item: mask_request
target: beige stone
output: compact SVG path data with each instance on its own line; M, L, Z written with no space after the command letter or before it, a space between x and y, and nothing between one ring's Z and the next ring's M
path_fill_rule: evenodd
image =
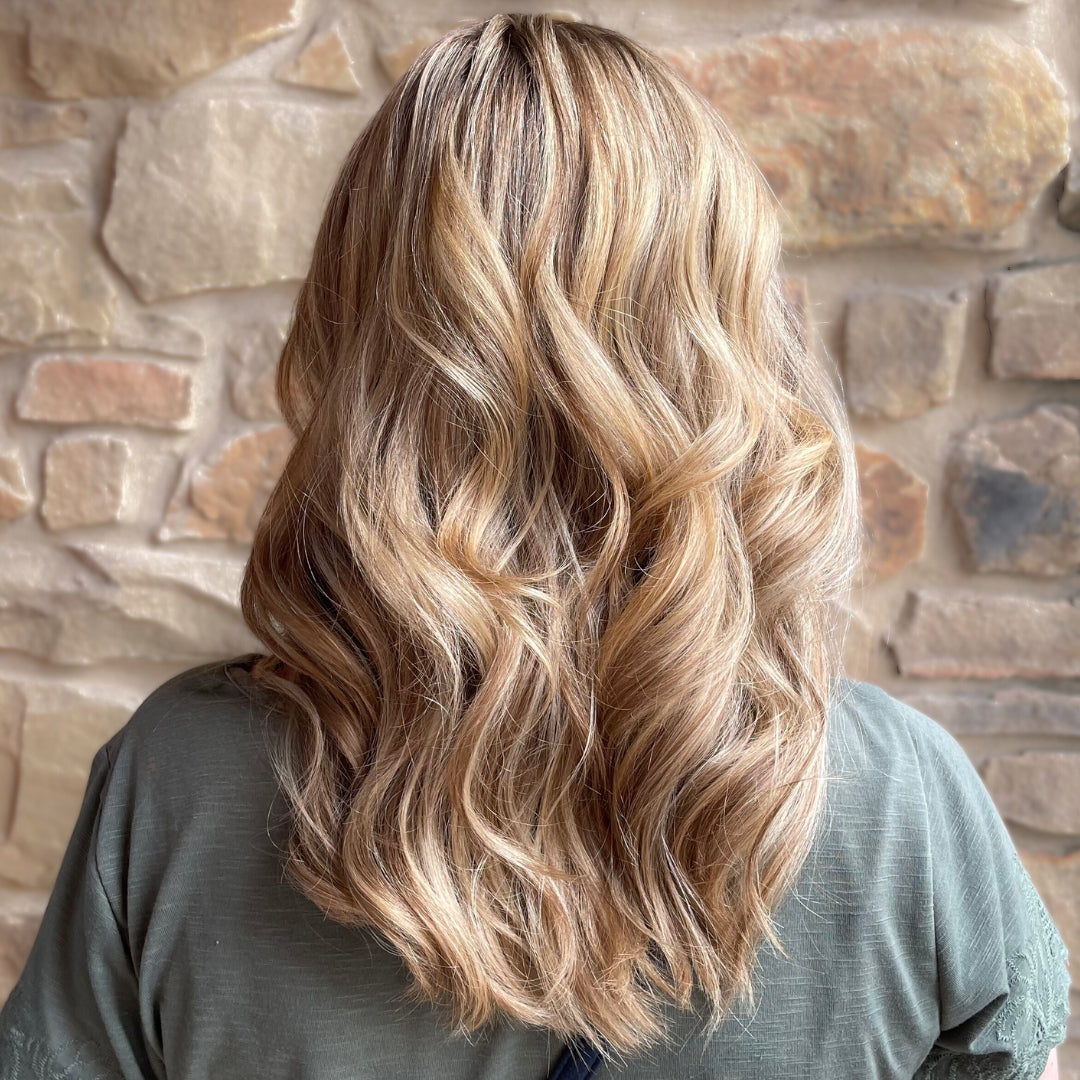
M284 82L347 94L357 94L361 88L354 69L353 60L339 25L335 24L312 34L299 54L278 66L274 73L275 77Z
M0 345L96 345L108 339L116 294L98 254L81 195L67 173L60 171L0 172Z
M800 342L804 349L810 349L812 345L812 325L810 317L808 289L808 282L804 276L788 276L784 278L783 283L784 295L794 314L798 328Z
M251 324L237 329L228 339L226 349L232 407L239 416L254 420L281 419L276 394L276 371L289 326L288 318Z
M54 142L86 135L88 117L85 108L77 105L54 105L19 99L7 99L0 102L0 147L15 147Z
M102 234L107 248L144 302L214 288L257 285L304 277L331 184L362 127L365 114L305 104L230 97L131 109L117 153L116 176Z
M914 592L911 616L888 638L901 674L933 678L1080 677L1080 601L1045 599L1024 596L968 594L921 590Z
M87 526L118 521L121 517L128 471L132 453L129 441L110 435L88 435L54 440L45 452L45 494L41 510L43 520L50 530L56 531L78 526Z
M6 1000L22 972L37 934L49 897L49 892L44 890L30 891L19 889L0 889L0 1008Z
M847 621L843 624L845 631L843 641L842 664L844 673L848 678L872 682L871 675L874 657L878 644L878 638L870 624L862 614L852 609L846 609Z
M202 331L188 320L181 317L142 309L124 308L116 312L109 343L118 348L143 350L169 356L188 357L203 357L206 351L206 341Z
M226 539L249 544L254 536L254 530L271 490L280 475L293 444L293 437L285 425L276 425L230 439L207 459L196 466L189 480L182 478L168 506L158 538L164 540L188 538Z
M1080 736L1080 695L1023 687L1006 687L984 694L941 691L905 693L900 697L907 704L933 719L957 736L977 735Z
M1066 91L1040 52L997 28L861 21L826 29L743 37L699 50L668 46L657 50L707 96L743 139L783 206L785 238L792 246L816 249L883 243L977 247L999 238L1024 215L1068 159L1067 131L1069 116Z
M1080 569L1080 408L1070 404L1041 404L1021 414L977 424L958 440L949 463L949 493L976 570L1030 573L1043 576L1067 574Z
M967 297L960 290L944 295L887 289L856 294L848 299L844 329L844 386L850 410L860 417L898 419L913 417L950 399L954 392L963 350Z
M0 565L0 645L63 666L90 664L119 660L141 660L175 663L217 658L257 650L260 645L244 624L238 609L239 587L246 560L238 556L178 554L129 545L81 542L61 545L7 543Z
M1080 230L1080 164L1075 157L1069 163L1066 171L1064 186L1058 206L1058 219L1061 225L1072 230Z
M11 520L24 514L33 505L33 497L27 486L20 456L16 450L0 453L0 520Z
M866 567L872 575L882 577L894 575L910 563L920 558L923 552L928 491L928 485L911 471L888 455L860 444L854 447L858 466Z
M25 708L25 698L12 683L0 681L0 843L6 840L11 828L17 784L17 762L20 748L22 719Z
M1009 820L1031 828L1053 833L1080 834L1080 753L1064 751L1031 751L1019 754L994 756L989 760L983 774L983 779L1000 813Z
M9 12L26 15L28 32L8 48L8 60L20 69L13 76L21 81L27 77L48 96L55 98L159 96L291 30L299 22L299 5L292 0L186 0L181 4L160 0L78 0L6 0Z
M38 890L51 888L72 831L83 798L90 765L96 751L125 723L138 704L138 694L118 689L112 692L55 683L20 682L18 688L25 699L19 765L19 782L12 827L7 841L0 846L0 881Z
M31 368L16 403L16 412L21 419L63 423L113 423L179 430L192 426L192 388L190 374L155 362L57 355L38 358Z
M990 370L998 378L1080 379L1080 264L1079 260L1005 272L991 276L987 288L987 309L991 332Z
M445 31L430 27L420 28L410 39L378 47L375 52L390 82L395 83L406 72L413 62L429 45L442 36Z

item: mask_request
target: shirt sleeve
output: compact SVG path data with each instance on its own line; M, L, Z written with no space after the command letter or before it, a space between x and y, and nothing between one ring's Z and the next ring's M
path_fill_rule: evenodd
M93 759L81 807L33 945L22 973L0 1013L0 1076L8 1080L138 1080L158 1076L141 1035L138 982L127 943L125 926L105 891L98 868L102 803L108 795L111 767L107 742Z
M916 1075L917 1080L1039 1080L1052 1048L1065 1040L1069 1005L1068 951L1015 848L995 804L966 752L947 730L922 715L917 731L927 810L933 884L933 916L937 953L940 1034Z

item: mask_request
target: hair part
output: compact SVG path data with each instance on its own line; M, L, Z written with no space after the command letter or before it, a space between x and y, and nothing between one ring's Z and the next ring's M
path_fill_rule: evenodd
M666 1036L664 1001L687 1006L695 984L708 998L713 1033L739 996L753 1004L753 955L765 936L782 951L771 917L810 851L824 805L827 714L843 636L835 616L859 561L856 469L844 409L832 382L809 354L783 293L777 204L759 169L716 111L666 63L618 31L543 15L503 14L458 26L419 55L357 138L333 186L277 370L277 399L296 442L259 522L241 590L242 615L268 651L251 671L287 720L271 756L292 815L287 867L295 885L335 922L375 928L404 958L417 998L445 1002L465 1033L503 1016L633 1053Z

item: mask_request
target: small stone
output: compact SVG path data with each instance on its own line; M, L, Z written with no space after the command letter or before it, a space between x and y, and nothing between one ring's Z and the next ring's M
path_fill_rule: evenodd
M973 426L958 442L950 463L950 495L977 571L1017 572L1048 576L1072 573L1080 568L1080 407L1062 404L1041 404L1018 416L998 419Z
M182 4L158 2L132 4L129 0L81 0L75 5L66 0L7 0L8 5L22 11L28 19L28 31L18 63L45 94L54 98L157 96L168 92L288 32L299 23L299 5L292 0L198 0Z
M847 678L865 681L873 681L871 677L874 654L877 648L878 640L870 624L861 613L849 608L843 612L846 617L845 632L843 640L842 661L843 672Z
M61 141L69 138L86 136L88 118L85 109L76 105L51 105L29 100L8 99L0 101L0 147L16 147Z
M1080 753L1064 751L1030 751L1021 754L994 756L989 761L982 777L1001 815L1018 824L1048 832L1080 835Z
M231 335L226 346L232 406L239 415L247 419L258 420L281 419L276 394L276 371L289 327L288 319L278 319L273 321L251 324L241 328Z
M126 722L138 704L137 695L121 689L110 692L64 684L20 681L17 686L25 701L22 727L18 790L11 831L6 842L0 845L0 878L4 883L37 889L51 889L80 808L91 763L97 750Z
M133 311L125 308L117 312L110 337L110 344L119 348L143 350L178 357L202 357L206 351L206 341L202 332L187 320L179 317L140 309Z
M865 564L871 573L879 577L894 575L910 563L921 557L924 547L925 524L928 499L928 485L908 469L888 455L859 444L854 448L858 467L863 524Z
M280 475L295 439L285 425L276 425L231 439L195 468L188 483L182 479L167 508L165 519L158 534L159 541L184 538L225 539L247 544L253 540L255 527L273 487Z
M444 31L425 26L416 32L410 39L391 46L380 47L376 49L377 56L389 80L394 84L406 72L416 58L431 44L443 35Z
M1005 272L991 276L987 288L987 305L991 334L990 370L994 376L1002 378L1080 379L1080 260Z
M745 145L782 205L785 242L805 251L881 243L972 247L999 246L1068 160L1069 95L1044 55L1002 29L860 20L816 30L746 35L717 45L657 49L719 110Z
M113 190L102 233L105 245L141 299L147 302L208 289L259 285L305 277L329 189L361 129L363 113L307 104L231 97L206 100L183 100L170 105L131 108L117 152Z
M183 431L192 426L192 388L190 374L158 363L56 355L39 358L32 366L16 403L16 412L21 419L63 423L116 423Z
M900 419L916 416L952 398L963 351L967 296L957 290L945 296L894 290L880 290L849 297L844 330L845 386L850 409L855 415L870 418Z
M1064 188L1058 206L1058 220L1063 226L1072 230L1080 230L1080 165L1075 157L1069 163L1066 171Z
M801 346L805 349L809 349L811 345L811 336L812 330L809 313L808 282L804 276L784 276L783 283L784 295L796 318L799 330L799 339Z
M969 595L916 590L910 619L890 636L888 643L895 655L900 674L933 678L1080 677L1080 608L1066 600L996 595Z
M23 971L40 926L49 897L49 892L44 890L31 892L21 889L0 889L0 1008L7 999Z
M326 29L313 33L299 54L280 65L274 72L275 78L284 82L347 94L357 94L361 88L356 76L351 56L339 26L334 25Z
M109 435L89 435L54 440L45 452L45 496L42 506L42 517L48 528L54 531L75 527L115 522L120 519L131 452L130 444L126 440Z
M901 697L904 702L938 722L956 736L980 735L1080 736L1080 695L1018 687L997 689L990 694L939 692L906 693Z
M1062 855L1053 853L1018 849L1018 853L1053 922L1058 930L1071 957L1080 955L1080 851ZM1078 988L1080 977L1076 963L1070 959L1069 965L1074 990Z
M21 460L16 450L0 453L0 520L12 520L26 513L33 503L33 498L27 486Z

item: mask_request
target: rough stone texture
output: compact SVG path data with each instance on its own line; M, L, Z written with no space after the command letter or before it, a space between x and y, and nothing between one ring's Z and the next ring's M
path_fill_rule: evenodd
M229 337L226 348L232 406L239 416L254 420L281 419L276 394L275 381L277 364L288 332L289 320L285 318L268 322L260 322L241 327Z
M133 4L130 0L82 0L74 5L67 0L7 0L8 15L26 15L22 37L9 46L6 59L19 69L8 80L30 81L50 98L159 96L285 33L297 25L299 14L294 0L187 0L182 4L153 0Z
M1080 834L1080 757L1080 753L1064 751L1032 751L1021 754L995 756L990 759L983 774L984 781L1003 817L1028 827L1054 833Z
M119 348L144 350L169 356L190 357L202 357L206 351L206 342L202 331L186 319L148 310L124 308L116 313L109 344Z
M901 674L935 678L1080 677L1080 650L1075 646L1080 637L1080 601L1037 599L1023 596L971 595L916 590L911 618L889 637Z
M187 429L193 424L191 374L158 363L104 358L73 357L58 355L38 358L31 368L16 403L16 413L21 419L65 423L114 423L177 430Z
M880 577L893 575L921 556L924 549L925 525L928 496L928 484L887 454L873 450L863 445L856 445L855 452L858 465L863 526L865 564L870 573Z
M87 435L54 440L46 450L44 467L45 493L41 511L46 526L53 531L118 521L122 511L129 464L132 454L129 442L111 435Z
M293 103L222 98L131 109L117 152L116 177L102 235L107 248L144 302L214 288L253 285L302 278L307 271L317 230L332 183L363 124L364 114Z
M0 881L35 889L49 889L52 885L82 801L90 765L96 751L124 724L139 703L137 695L128 690L105 691L51 683L19 682L16 687L24 700L17 797L10 834L0 848Z
M809 349L812 344L812 327L809 310L808 283L806 277L796 276L786 276L783 283L785 298L792 307L798 323L800 341L803 347Z
M39 102L15 99L0 100L0 147L15 147L60 141L68 138L84 136L87 132L87 114L85 109L76 105L50 105Z
M339 26L335 24L312 34L299 54L279 66L274 73L276 78L284 82L347 94L357 94L361 88L354 69L352 58Z
M997 29L893 24L869 20L816 33L748 36L702 50L658 49L707 96L742 138L783 205L786 240L813 249L886 242L977 246L1008 231L1067 162L1067 95L1042 54Z
M225 539L247 544L253 540L255 527L273 487L280 475L293 444L293 436L285 425L276 425L231 439L195 467L189 479L182 477L168 506L157 539L170 540L186 538Z
M1061 936L1070 955L1069 965L1074 993L1080 986L1080 970L1071 957L1080 955L1080 851L1064 855L1018 849L1018 853Z
M1064 188L1058 206L1058 221L1064 226L1073 230L1080 230L1080 164L1075 157L1070 162L1066 171Z
M956 736L975 735L1063 735L1080 736L1080 695L1042 690L1026 687L1006 687L988 694L954 693L945 691L906 693L901 696L907 704L935 720Z
M944 296L900 290L877 290L849 297L844 327L845 389L850 410L860 417L898 419L916 416L952 397L962 356L968 296L958 290Z
M25 174L0 174L0 345L95 345L108 339L116 292L108 279L101 259L95 250L91 226L82 204L82 198L63 172L32 171Z
M0 520L12 520L24 514L33 504L33 497L27 486L24 472L20 457L16 450L0 453Z
M1061 404L1041 404L1019 416L1002 418L978 424L959 440L950 461L950 496L977 570L1057 575L1080 570L1080 407Z
M990 370L998 378L1080 379L1080 261L998 273L989 279L987 287L987 309L991 332Z
M49 897L48 891L35 891L0 889L0 1005L6 1000L22 972L37 934Z
M59 664L82 665L125 659L181 663L219 658L261 648L241 619L238 608L239 586L245 564L243 557L195 556L115 545L82 542L61 546L7 543L0 569L0 649L10 649Z

